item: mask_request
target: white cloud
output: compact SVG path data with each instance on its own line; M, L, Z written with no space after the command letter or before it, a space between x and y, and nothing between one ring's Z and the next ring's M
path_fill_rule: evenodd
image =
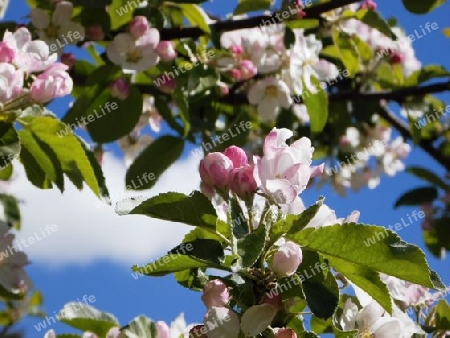
M90 190L86 188L79 192L66 178L66 189L63 194L56 190L40 190L29 183L21 165L15 165L16 177L7 190L24 201L21 210L23 219L22 228L16 236L19 241L35 236L35 231L41 239L23 249L28 254L30 261L55 265L84 264L99 260L111 260L129 265L146 263L166 252L179 243L185 234L193 228L189 226L154 219L141 215L118 216L113 209L116 202L130 196L142 195L153 196L159 193L171 191L186 193L198 188L200 181L198 171L199 157L192 156L185 160L177 162L165 173L151 190L136 192L125 192L125 167L122 161L106 153L103 167L113 203L111 207L100 202ZM47 224L56 224L58 230L43 238L41 232Z

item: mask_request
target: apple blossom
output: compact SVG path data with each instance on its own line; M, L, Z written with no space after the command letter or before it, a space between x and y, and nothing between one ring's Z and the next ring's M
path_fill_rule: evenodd
M73 13L73 4L68 1L60 1L56 6L51 18L45 10L38 8L32 8L30 15L31 21L37 32L40 38L49 44L57 47L57 51L60 55L62 51L61 45L69 44L75 44L84 39L85 33L84 27L81 24L71 21Z
M274 254L273 259L272 268L278 276L290 276L295 273L302 261L302 251L300 247L296 243L288 241L281 245L277 252Z
M72 79L66 71L69 68L63 64L59 63L53 65L44 71L42 74L38 75L32 84L30 91L30 95L33 101L37 103L46 103L52 100L52 99L62 97L71 93L73 85Z
M0 62L3 63L3 62L7 63L11 63L13 60L15 56L15 50L9 46L9 45L2 41L1 43L0 41Z
M205 286L203 290L202 300L207 308L209 309L215 306L216 307L225 306L229 303L230 297L229 292L227 287L220 279L216 279L208 282Z
M22 91L24 83L24 75L23 71L17 70L12 64L2 62L0 65L0 103L5 103L13 99L19 95Z
M282 328L278 330L275 336L275 338L297 338L297 335L294 330L290 329Z
M226 307L213 307L204 315L204 326L208 329L207 334L208 338L238 338L239 332L240 330L239 319L236 313L230 309Z
M293 101L290 95L290 91L286 83L281 80L274 77L268 77L257 82L251 87L248 93L248 99L251 105L257 105L257 111L263 121L274 121L281 107L286 109L290 107Z
M223 154L229 158L232 162L233 164L233 168L238 168L248 164L248 160L247 156L245 152L242 148L235 146L230 146L224 150Z
M155 49L159 42L159 31L154 28L148 28L144 34L137 39L128 33L121 33L116 35L113 40L108 46L106 51L108 57L114 64L119 65L125 70L130 72L135 71L142 71L150 68L156 65L160 59Z
M257 184L254 178L253 174L254 170L254 166L249 164L244 165L244 166L232 169L230 173L229 181L230 189L240 197L244 199L251 197L256 193L257 189Z
M241 76L239 77L243 80L247 80L254 77L257 73L257 69L251 60L242 60L239 64L239 68Z
M44 41L38 40L32 41L31 34L26 27L21 27L13 33L6 31L4 34L3 41L9 48L9 49L14 51L14 58L12 62L16 67L23 71L28 73L35 72L39 72L44 70L56 62L57 58L57 53L50 54L49 46ZM11 51L8 51L9 55L11 55Z
M265 195L278 204L290 204L306 187L311 176L311 171L310 166L312 159L313 148L309 139L304 137L294 142L290 147L284 142L293 135L293 132L287 129L278 129L274 128L266 137L264 144L264 156L258 161L255 168L255 178Z
M271 305L264 303L266 304L255 305L246 310L243 315L241 319L241 329L245 336L248 337L259 335L261 333L270 325L274 318L277 312L277 309Z
M110 86L111 96L118 99L123 100L127 99L130 93L130 85L129 83L126 79L120 78L111 82Z
M157 333L156 338L170 338L170 329L166 322L162 321L157 321L155 324Z
M275 309L279 310L283 307L282 302L282 298L280 294L273 294L265 293L262 299L261 303L265 303L270 305L274 307Z
M130 34L134 39L137 39L141 37L150 29L150 25L147 18L144 16L135 16L131 21L129 24L129 28Z
M158 45L156 49L156 51L160 57L162 61L167 62L169 62L173 60L177 57L177 54L171 41L161 41Z
M219 152L214 152L206 155L204 159L201 160L200 165L200 174L202 181L206 184L211 187L216 187L220 189L223 189L229 185L229 174L233 167L233 163L228 157L223 154Z

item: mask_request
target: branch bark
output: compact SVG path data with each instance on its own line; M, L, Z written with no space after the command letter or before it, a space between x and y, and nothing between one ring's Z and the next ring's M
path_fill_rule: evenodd
M264 15L261 16L257 16L245 19L236 20L218 21L210 25L211 30L217 32L222 32L259 27L267 24L276 24L282 22L274 16ZM198 27L181 27L179 28L164 28L160 30L160 34L161 40L171 40L185 38L191 38L195 39L207 34ZM321 14L347 5L361 1L362 0L336 0L310 7L304 9L305 14L304 18L319 18Z

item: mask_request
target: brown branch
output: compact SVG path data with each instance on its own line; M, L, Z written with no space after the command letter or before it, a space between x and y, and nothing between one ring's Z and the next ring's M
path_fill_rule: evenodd
M217 32L223 32L241 29L246 29L258 27L266 25L277 24L281 22L275 16L264 15L260 16L257 16L245 19L235 20L219 21L209 25L212 31ZM185 38L191 38L195 39L207 34L198 27L181 27L179 28L164 28L160 30L160 34L161 40L171 40ZM347 5L361 1L362 0L336 0L310 7L304 9L305 14L304 18L319 18L321 14Z

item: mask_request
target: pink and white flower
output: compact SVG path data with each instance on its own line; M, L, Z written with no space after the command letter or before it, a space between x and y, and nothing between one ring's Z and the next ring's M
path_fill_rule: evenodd
M278 204L291 204L295 199L306 187L311 176L311 171L310 167L312 160L312 155L314 148L311 147L311 142L308 138L304 137L296 141L289 147L284 141L293 136L293 132L287 129L278 129L274 128L266 137L264 145L264 155L257 163L254 174L257 182L266 196Z
M107 56L114 64L119 65L125 70L131 72L135 71L139 72L150 68L156 65L159 60L159 56L156 51L160 38L158 29L153 28L148 28L143 35L137 38L133 37L130 33L121 33L117 35L107 48Z
M293 101L290 95L290 91L286 83L279 79L273 77L269 77L255 83L250 89L248 93L248 99L250 104L257 105L257 111L263 121L274 121L281 107L286 109L290 107Z
M46 103L52 100L52 99L62 97L71 93L73 86L73 81L66 71L68 68L65 64L58 63L50 67L41 74L37 76L32 85L30 91L30 97L37 103Z
M75 44L78 42L83 40L85 36L85 32L84 28L81 24L71 21L73 13L73 4L68 1L61 1L57 4L51 18L45 10L38 8L33 8L30 14L31 22L36 29L39 37L50 45L55 46L55 50L51 50L54 52L62 53L64 45L69 44Z
M24 83L24 74L22 70L17 70L13 65L6 63L2 62L0 65L0 103L5 103L13 99L19 95L22 91Z

